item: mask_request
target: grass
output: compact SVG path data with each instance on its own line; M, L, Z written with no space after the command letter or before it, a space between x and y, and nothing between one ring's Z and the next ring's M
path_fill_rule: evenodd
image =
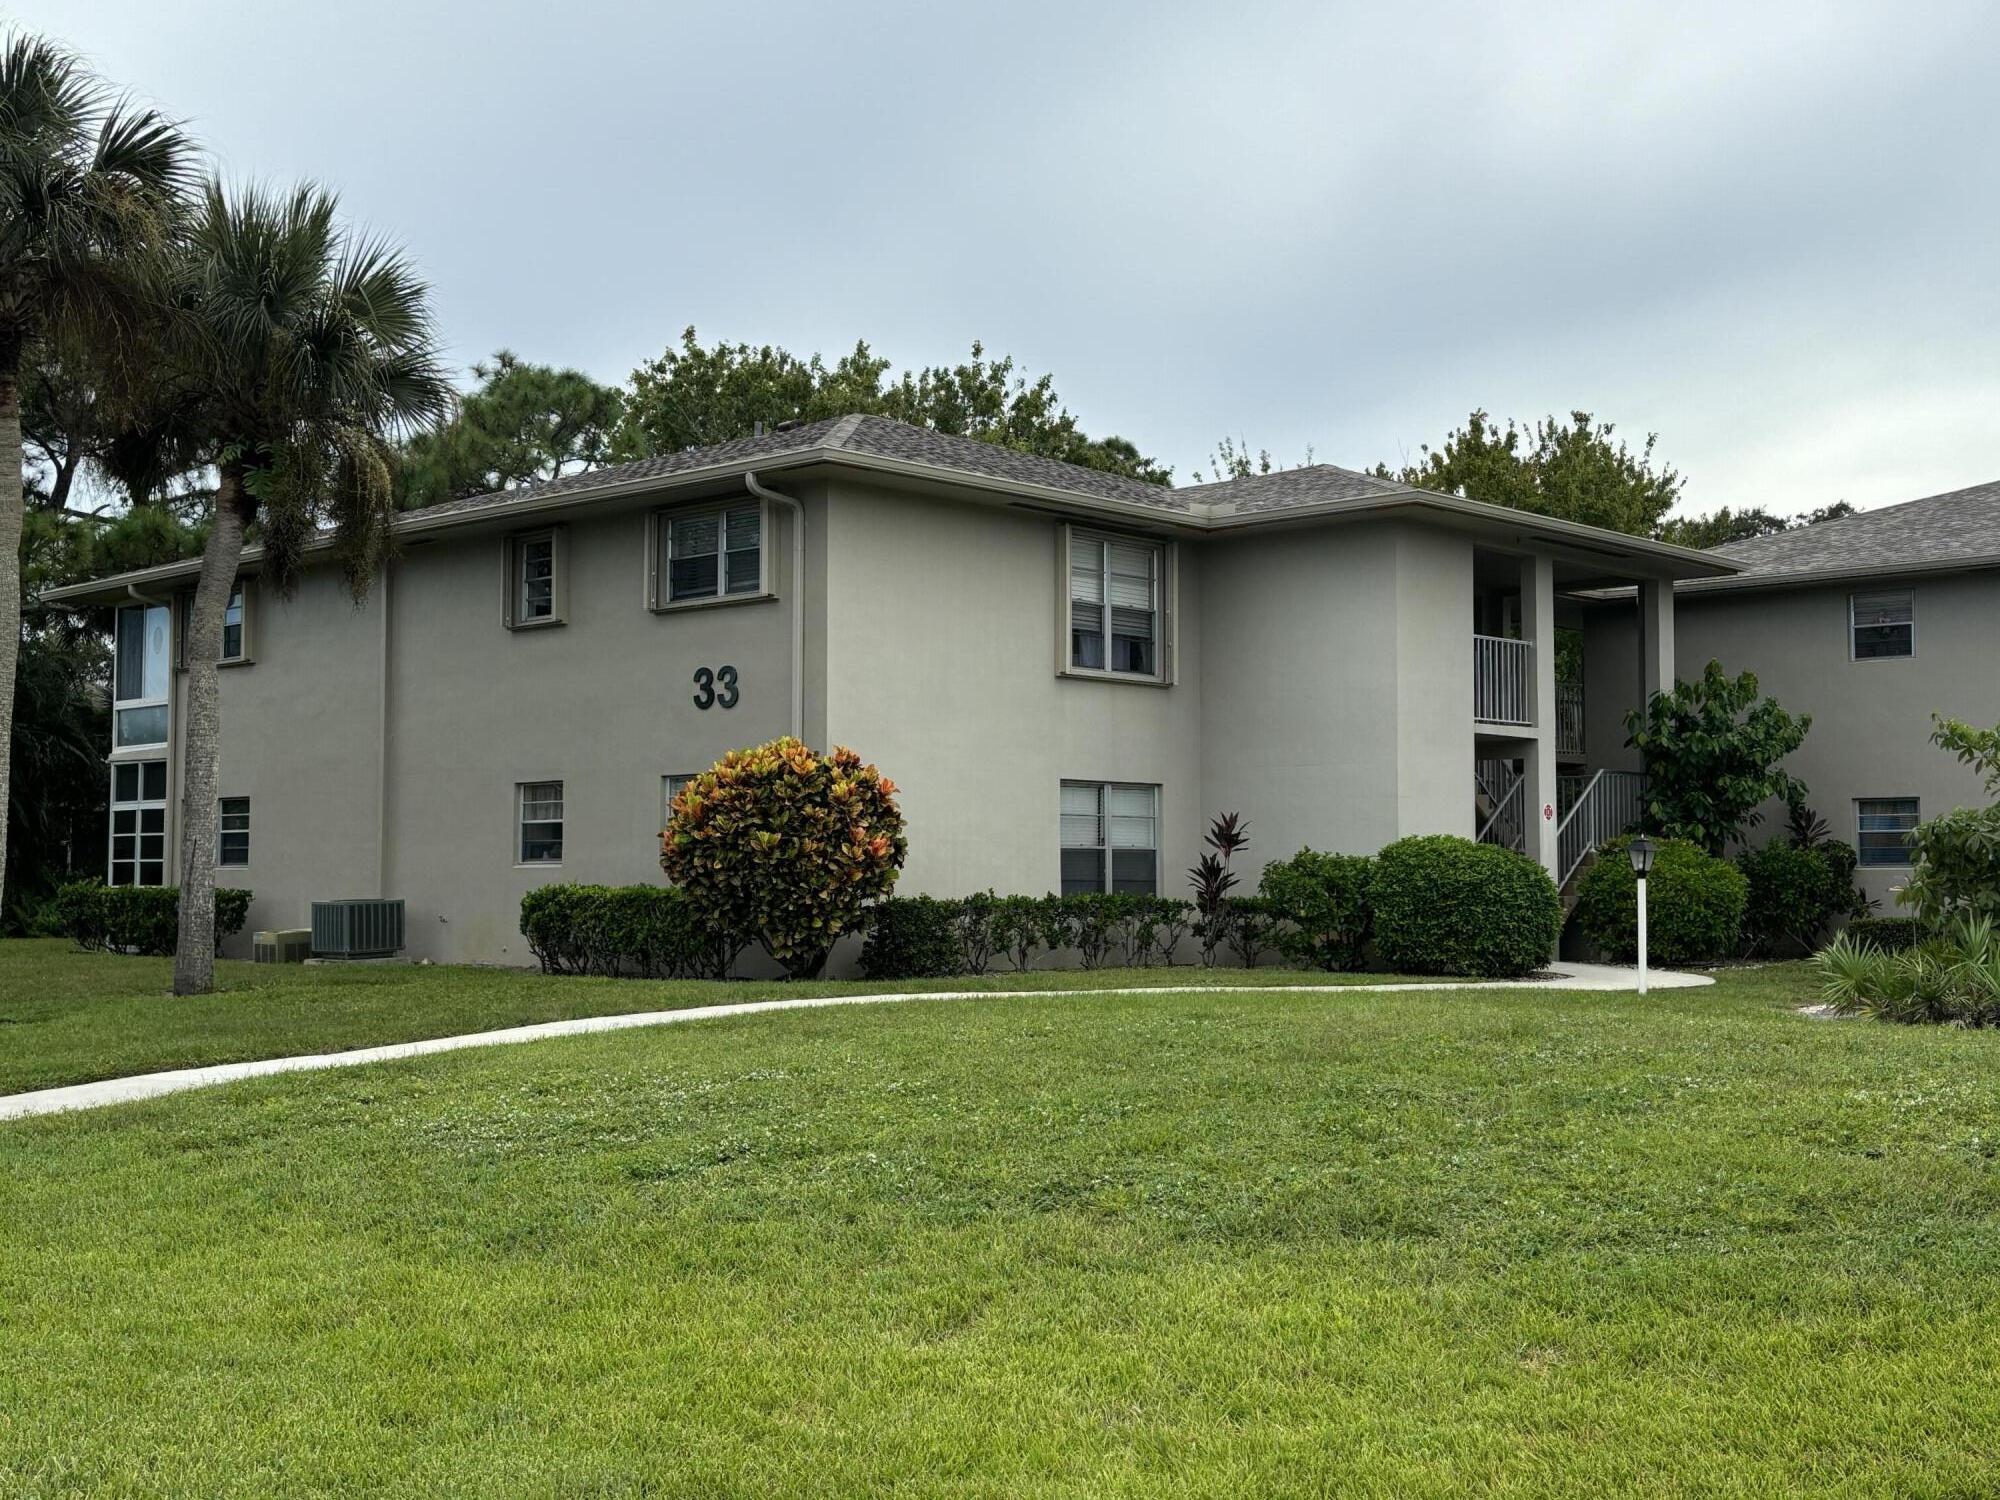
M1538 992L1020 997L739 1018L268 1080L0 1129L0 1494L30 1496L1239 1496L1979 1496L2000 1490L2000 1326L1990 1314L2000 1294L2000 1035L1802 1020L1799 968L1731 971L1715 989L1617 997Z
M170 996L171 960L78 952L63 940L0 942L0 1094L168 1069L368 1046L577 1017L697 1006L773 996L967 989L1021 990L1205 983L1272 985L1363 982L1396 977L1257 970L1167 968L1008 972L938 981L786 983L770 980L727 983L608 980L470 967L394 965L260 967L227 961L218 965L219 994L184 999Z

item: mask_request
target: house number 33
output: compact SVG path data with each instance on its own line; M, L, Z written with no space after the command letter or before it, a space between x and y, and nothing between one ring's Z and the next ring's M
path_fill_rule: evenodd
M693 694L693 702L698 709L706 710L719 705L723 709L733 709L740 700L737 669L732 665L724 665L717 668L701 667L692 676L697 691Z

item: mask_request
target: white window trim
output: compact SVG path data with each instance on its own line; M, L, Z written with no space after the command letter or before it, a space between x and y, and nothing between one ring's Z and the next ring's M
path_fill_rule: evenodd
M772 601L777 597L772 580L773 541L771 507L764 500L743 496L656 509L648 513L646 531L646 605L651 612L664 614L694 609L706 609ZM668 579L662 568L662 551L669 537L669 522L712 514L721 519L729 512L755 506L759 519L759 578L756 590L677 600L668 598ZM718 554L718 583L726 581L726 555Z
M118 606L114 615L113 634L113 657L111 682L112 736L111 759L155 759L171 747L173 736L173 668L177 657L178 611L170 604L162 604L156 601L137 601ZM129 609L144 611L161 607L166 613L169 638L167 649L167 690L161 695L130 699L117 698L119 671L117 652L119 636L116 619ZM118 720L121 710L164 708L166 728L164 738L153 742L122 744L118 737Z
M702 772L661 774L660 830L664 831L669 820L671 804L673 797L668 784L673 781L690 782Z
M1867 860L1861 838L1863 830L1861 826L1862 810L1864 804L1886 802L1908 802L1915 805L1914 821L1911 832L1923 823L1922 800L1915 796L1875 796L1853 799L1853 812L1857 871L1874 870L1907 870L1912 868L1907 838L1903 845L1903 858L1892 862ZM1867 830L1872 833L1883 830Z
M503 563L503 622L509 631L524 631L559 626L567 624L567 554L565 528L557 525L511 533L504 538ZM522 618L520 612L522 571L525 543L547 539L551 550L551 613L546 617Z
M115 884L116 812L130 809L136 815L155 808L162 812L161 876L160 885L168 884L172 873L173 835L171 808L171 760L156 753L141 760L114 761L108 769L107 796L107 833L105 879L107 884ZM121 802L116 799L117 769L126 764L134 765L139 784L139 795L136 800ZM144 765L148 762L161 764L167 784L160 799L147 798L144 793ZM135 870L145 862L139 855L138 839L144 838L135 821L133 863Z
M232 593L242 596L240 652L234 656L217 656L217 667L239 667L252 665L252 626L254 611L252 581L248 578L239 578ZM176 672L185 672L188 664L186 646L190 633L189 626L194 598L193 591L177 596L174 618L175 639L173 653Z
M250 798L246 795L217 798L216 841L216 869L246 870L250 867L252 846L249 841L252 832ZM245 836L246 857L241 862L229 862L222 859L224 830L223 822L223 804L238 800L245 804L244 817L244 827L240 830Z
M1154 855L1154 896L1160 895L1163 872L1161 866L1161 822L1162 787L1155 783L1100 781L1064 777L1059 784L1057 828L1058 838L1057 882L1055 888L1059 893L1062 887L1061 852L1066 849L1095 849L1103 854L1103 883L1099 890L1108 893L1115 889L1114 855L1118 846L1111 844L1111 794L1116 791L1144 791L1151 797L1154 845L1150 852ZM1072 845L1062 842L1060 797L1061 789L1083 787L1096 790L1100 797L1101 843L1094 845Z
M1849 592L1847 599L1848 642L1850 663L1871 664L1881 662L1897 662L1913 660L1917 654L1917 629L1916 592L1914 588L1890 588ZM1909 597L1911 608L1910 633L1910 650L1906 655L1860 656L1856 649L1856 603L1862 596L1898 594Z
M515 784L514 813L512 832L513 863L516 869L540 870L561 867L567 854L567 779L557 776L529 777ZM553 860L544 859L530 860L523 857L525 829L529 821L526 817L527 788L539 785L555 785L561 789L563 817L555 819L533 819L537 825L557 824L561 830L560 836L563 846L563 856Z
M1114 682L1143 687L1165 688L1174 685L1178 656L1178 545L1171 539L1136 533L1124 533L1066 522L1061 526L1057 554L1058 567L1056 652L1058 676L1093 681ZM1158 611L1157 670L1152 675L1074 666L1071 653L1072 607L1071 563L1073 543L1078 538L1149 546L1157 550L1160 565Z

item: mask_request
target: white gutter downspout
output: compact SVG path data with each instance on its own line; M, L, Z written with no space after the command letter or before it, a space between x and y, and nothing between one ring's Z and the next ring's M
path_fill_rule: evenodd
M391 702L390 683L391 653L391 616L394 563L392 558L383 563L377 583L378 598L381 611L379 642L377 781L376 874L375 889L378 898L387 898L388 852L389 739Z
M796 498L770 489L761 484L755 472L745 472L744 483L749 493L763 501L787 507L792 513L792 564L790 582L792 596L791 703L791 734L800 740L804 739L804 689L803 666L804 637L805 513L802 503Z

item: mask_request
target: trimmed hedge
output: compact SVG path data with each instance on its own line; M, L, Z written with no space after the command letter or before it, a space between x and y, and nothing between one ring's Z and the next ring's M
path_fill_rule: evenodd
M992 955L1004 956L1018 969L1028 968L1037 952L1074 952L1082 968L1096 968L1114 960L1133 967L1173 962L1176 950L1191 930L1195 908L1187 901L1128 893L1091 893L1001 898L988 891L967 898L897 897L878 903L871 909L869 934L859 960L862 977L873 980L928 978L985 972Z
M1886 953L1902 952L1916 947L1923 937L1918 924L1914 918L1864 916L1848 921L1842 932L1854 946L1868 945Z
M520 928L544 972L654 978L726 978L745 942L719 939L699 922L691 902L679 887L641 886L616 887L568 883L539 887L522 897Z
M1266 941L1284 957L1303 969L1352 970L1359 967L1371 933L1373 915L1368 894L1374 878L1374 860L1365 856L1324 853L1307 848L1287 860L1267 863L1258 889L1263 912L1271 920Z
M1451 835L1406 837L1387 846L1377 855L1371 890L1376 948L1387 965L1398 972L1512 978L1525 976L1548 966L1563 923L1561 900L1546 870L1517 852Z
M64 884L57 892L52 904L59 930L84 950L128 952L152 956L172 956L178 948L178 887L130 886L111 887L95 879ZM218 950L224 939L243 930L253 893L245 889L217 887L214 893L216 906L215 939Z
M1714 962L1736 953L1749 893L1749 882L1740 869L1685 840L1660 838L1648 883L1649 960L1666 965ZM1627 851L1629 835L1606 843L1579 884L1574 918L1580 931L1599 950L1614 961L1634 961L1637 955L1636 880Z
M923 896L887 899L870 910L868 933L859 958L859 973L866 979L937 978L972 972L960 926L965 903Z

